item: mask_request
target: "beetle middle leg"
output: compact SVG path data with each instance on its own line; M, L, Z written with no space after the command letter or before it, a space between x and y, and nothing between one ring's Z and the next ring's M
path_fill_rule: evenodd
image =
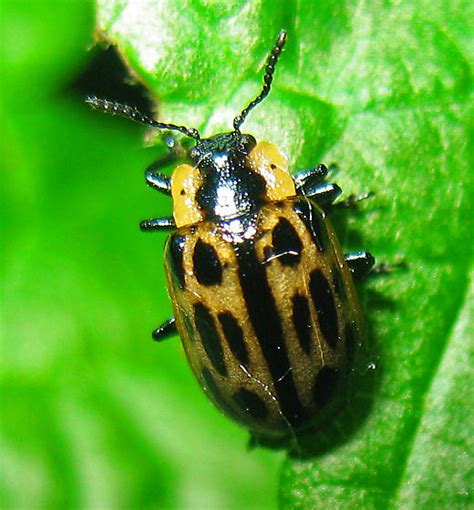
M176 320L174 316L163 323L157 328L152 332L152 336L155 341L160 341L165 339L177 333Z

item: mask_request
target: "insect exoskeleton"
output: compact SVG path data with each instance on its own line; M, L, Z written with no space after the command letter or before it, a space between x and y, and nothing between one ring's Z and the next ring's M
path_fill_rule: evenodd
M197 129L155 121L134 108L94 97L87 100L93 107L161 129L175 130L195 139L196 143L187 153L187 162L178 165L170 178L158 171L170 158L159 160L146 170L146 179L149 185L173 197L173 216L146 220L140 226L147 231L172 229L165 248L165 269L175 316L153 332L154 339L160 340L178 331L190 364L201 385L218 408L261 438L284 438L322 423L338 404L365 336L352 278L366 275L375 261L367 251L344 255L326 212L341 193L339 186L324 181L328 171L324 164L290 175L286 159L276 146L268 142L257 142L252 135L241 133L240 128L249 112L269 94L276 64L286 41L286 31L281 31L266 63L263 89L234 120L233 131L202 139Z

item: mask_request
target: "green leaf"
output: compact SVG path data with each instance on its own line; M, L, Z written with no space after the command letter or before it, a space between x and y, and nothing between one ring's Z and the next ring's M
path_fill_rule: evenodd
M448 338L445 352L433 377L424 401L424 408L406 458L406 462L392 499L394 506L419 508L430 507L454 508L472 501L472 497L469 471L472 475L472 465L469 456L474 446L471 431L474 415L472 406L473 398L473 388L469 384L473 374L472 368L474 328L472 320L474 309L474 273L470 273L470 284L463 307L456 318L455 325ZM433 492L433 480L440 484Z
M470 2L313 2L308 0L287 4L268 1L172 0L151 2L98 0L97 34L116 45L136 78L146 83L163 119L196 127L208 135L231 128L233 118L261 88L261 67L278 32L283 26L290 33L269 98L250 114L243 129L284 148L293 170L324 162L338 162L337 180L346 194L374 190L375 198L334 217L345 250L369 249L381 262L404 259L409 267L370 281L359 290L369 331L369 355L350 406L284 463L279 492L280 508L456 508L472 506L472 329L472 62L472 35L465 25L474 12ZM9 242L4 249L1 363L2 367L0 440L3 454L0 487L1 508L275 508L277 495L274 480L283 454L265 450L245 451L246 433L213 409L192 377L177 340L157 346L146 342L150 329L171 313L161 268L163 236L142 236L135 226L142 217L166 214L172 206L144 189L140 172L156 155L156 149L142 150L139 129L119 119L102 117L59 93L86 59L85 49L92 43L93 15L90 3L55 1L45 5L4 1L2 20L5 136L2 141L5 167L1 204L2 234Z

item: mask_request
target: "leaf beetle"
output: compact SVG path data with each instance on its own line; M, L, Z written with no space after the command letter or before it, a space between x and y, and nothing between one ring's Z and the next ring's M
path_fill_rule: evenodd
M161 340L178 332L193 372L212 401L226 414L249 429L255 438L286 438L316 426L331 412L335 395L344 384L353 366L355 354L364 341L364 331L353 278L365 276L375 263L368 251L344 255L326 212L342 191L336 184L323 182L329 170L322 164L290 174L286 158L275 145L242 133L240 129L249 112L267 96L270 90L276 65L286 41L286 33L282 29L267 59L261 92L234 120L232 131L202 139L198 129L156 121L130 106L90 96L86 101L95 109L122 116L158 129L177 131L195 140L195 145L187 151L187 162L177 165L170 178L159 170L170 158L155 162L145 171L148 186L173 197L173 216L142 221L141 228L146 231L171 230L165 246L165 271L175 316L153 331L154 340Z

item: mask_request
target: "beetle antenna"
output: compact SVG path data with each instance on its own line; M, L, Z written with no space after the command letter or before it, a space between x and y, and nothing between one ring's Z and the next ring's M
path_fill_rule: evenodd
M233 121L233 126L236 133L240 132L240 127L251 110L266 98L270 91L276 64L286 42L287 31L281 29L273 48L267 59L263 81L264 82L263 87L259 95L253 100L247 106Z
M173 130L178 131L189 137L193 138L199 141L201 139L199 131L194 128L189 128L182 126L169 123L164 123L156 121L138 110L137 108L133 107L113 101L111 101L93 96L88 96L85 101L94 109L113 115L118 115L134 121L160 129Z

